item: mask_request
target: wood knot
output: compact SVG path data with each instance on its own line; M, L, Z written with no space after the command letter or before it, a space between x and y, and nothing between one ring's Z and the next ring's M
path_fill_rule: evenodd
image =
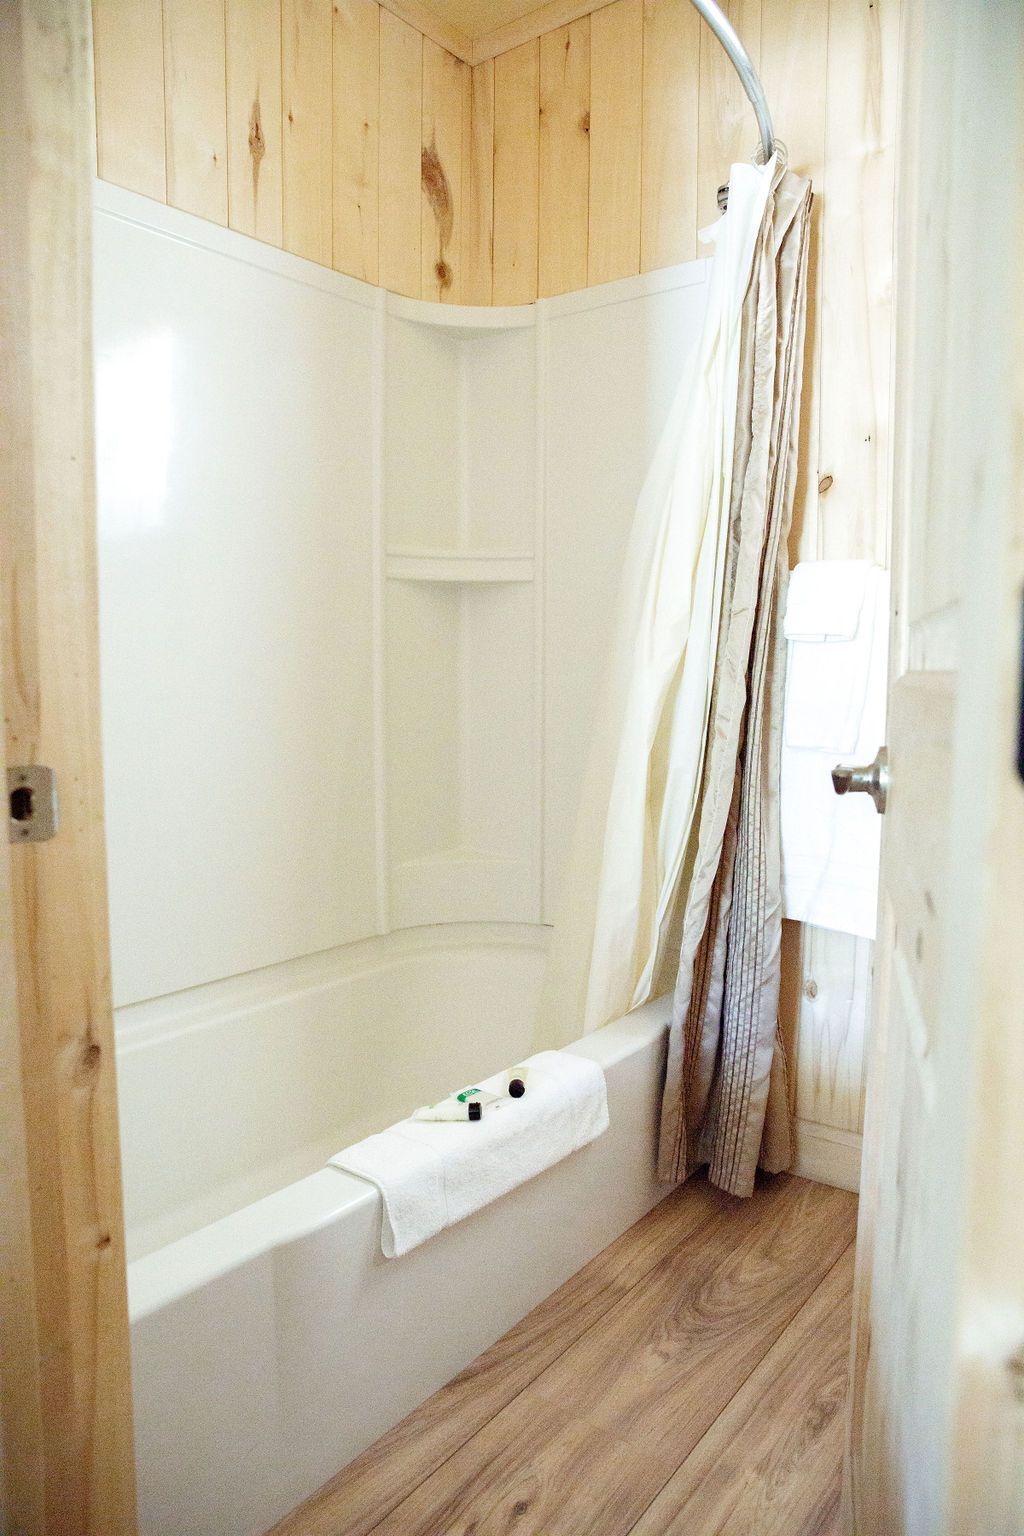
M520 1518L528 1512L529 1506L527 1500L519 1500L514 1503L511 1513L513 1518Z
M253 103L250 115L248 143L250 154L257 168L266 153L265 137L262 130L260 104L258 95Z
M435 272L439 286L442 291L447 291L451 287L453 280L453 274L452 270L445 260L439 259L435 264Z
M826 474L819 479L818 486L818 492L823 495L831 488L834 482L832 474Z
M436 220L442 257L453 232L454 210L449 182L434 143L423 147L421 157L421 177L422 187Z
M99 1044L90 1039L82 1046L78 1059L74 1076L77 1084L85 1084L94 1080L98 1073L102 1057L102 1051Z
M809 999L813 1000L818 994L818 986L816 982L813 978L809 978L805 983L803 988L805 996Z
M112 1237L110 1233L105 1232L100 1234L97 1240L96 1247L99 1252L107 1249L112 1245Z
M579 122L579 127L584 134L589 134L591 125L591 115L589 109L581 115Z

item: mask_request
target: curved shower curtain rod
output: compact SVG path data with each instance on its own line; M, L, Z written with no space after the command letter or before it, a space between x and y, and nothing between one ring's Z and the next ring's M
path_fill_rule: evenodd
M754 110L760 135L762 153L765 161L769 159L775 148L774 130L763 87L749 55L736 31L715 0L690 0L695 8L709 25L728 55L739 76L745 92Z

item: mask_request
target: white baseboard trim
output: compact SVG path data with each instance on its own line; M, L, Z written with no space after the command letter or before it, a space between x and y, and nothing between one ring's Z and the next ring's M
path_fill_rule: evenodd
M799 1176L855 1192L859 1192L862 1143L862 1135L798 1119L794 1123L796 1154L792 1171Z

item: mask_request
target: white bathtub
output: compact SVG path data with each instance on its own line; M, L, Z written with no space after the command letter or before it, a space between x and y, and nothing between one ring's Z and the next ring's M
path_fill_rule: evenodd
M138 1216L132 1246L150 1250L158 1233L187 1232L130 1263L129 1276L141 1529L145 1536L252 1536L265 1530L462 1368L668 1192L655 1178L655 1140L669 1005L656 1003L568 1047L600 1061L607 1073L611 1127L604 1137L495 1204L399 1260L381 1257L379 1195L369 1184L322 1164L326 1155L458 1082L478 1078L527 1054L543 949L538 929L422 930L347 951L341 968L327 956L297 969L290 994L277 977L262 1014L205 997L197 1018L176 1002L177 1028L161 1031L159 1010L134 1010L123 1023L122 1069L128 1206ZM175 1142L156 1123L169 1105L188 1106ZM262 1149L244 1134L255 1120ZM287 1184L287 1168L308 1173ZM189 1232L213 1211L220 1218Z

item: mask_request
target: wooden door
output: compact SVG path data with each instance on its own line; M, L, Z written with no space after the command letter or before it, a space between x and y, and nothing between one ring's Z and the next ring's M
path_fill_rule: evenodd
M1024 171L1024 7L1016 0L907 0L904 21L897 221L894 465L894 617L889 736L892 779L885 822L874 1036L869 1073L846 1483L847 1529L859 1536L1005 1536L1024 1530L1024 789L1018 767L1024 542L1021 256Z
M125 1268L110 994L100 756L91 349L92 71L89 0L2 0L0 21L0 615L6 766L45 764L56 773L61 819L52 840L0 845L0 1415L3 1450L0 1527L12 1536L131 1536L135 1525Z

